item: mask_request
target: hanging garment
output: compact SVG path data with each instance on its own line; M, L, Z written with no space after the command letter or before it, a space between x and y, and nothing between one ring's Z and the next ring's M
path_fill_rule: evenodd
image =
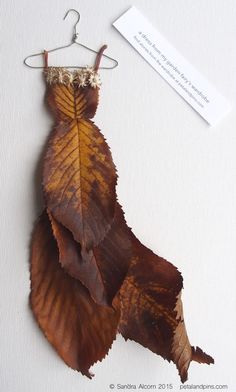
M65 68L48 66L48 54L45 50L45 60L46 100L53 115L55 123L47 144L43 163L42 184L45 209L36 223L32 239L31 258L30 262L31 286L30 304L37 322L47 338L68 366L79 371L88 377L92 376L89 369L95 362L104 358L119 331L125 339L132 339L155 353L176 364L182 382L186 381L189 365L192 360L202 363L214 363L213 359L199 348L190 345L184 322L181 295L183 285L182 276L176 267L147 248L138 240L127 225L122 209L117 200L116 190L117 174L110 150L101 132L92 120L97 110L101 81L98 72L101 57L106 46L103 46L98 53L94 67L71 71Z

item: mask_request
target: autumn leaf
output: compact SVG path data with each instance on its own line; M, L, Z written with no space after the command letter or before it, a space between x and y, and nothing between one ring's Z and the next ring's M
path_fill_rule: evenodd
M58 250L52 232L47 214L43 213L36 224L32 239L31 262L31 288L30 303L35 317L40 327L48 340L54 347L58 353L68 366L79 371L86 376L91 377L89 369L95 362L104 358L108 351L116 335L117 326L119 315L114 309L97 305L91 298L86 288L77 280L69 276L62 268L58 260Z
M43 187L46 206L56 219L64 226L71 231L75 239L84 249L89 250L94 246L98 245L110 228L114 217L116 198L115 189L117 178L116 172L109 148L102 134L98 128L90 119L96 111L98 91L92 87L80 88L75 88L58 83L53 85L48 85L47 98L50 107L55 116L56 123L50 137L45 156L43 174Z
M114 297L122 284L129 267L132 257L132 245L130 237L130 230L126 223L123 212L119 204L117 202L115 212L115 216L111 228L104 239L98 246L89 251L85 251L81 248L80 244L75 241L71 232L62 225L49 213L50 218L54 235L57 241L59 252L59 262L69 275L81 281L88 289L93 299L98 303L104 305L111 305Z
M79 88L77 85L76 88L72 85L67 85L63 83L55 83L51 84L47 84L46 96L46 100L53 115L58 124L61 120L65 123L71 120L75 120L78 118L93 118L96 112L98 103L99 95L99 89L88 86L84 88ZM49 70L50 73L50 67Z
M178 369L182 382L187 381L187 371L191 360L209 364L215 362L212 358L197 347L196 349L191 346L188 339L183 317L182 303L180 297L182 286L182 277L178 270L173 265L162 258L156 255L150 250L144 246L134 237L133 241L136 257L132 264L121 288L115 304L121 310L121 317L119 325L119 330L125 339L130 339L135 341L166 359L175 363Z
M58 249L59 253L59 261L61 265L70 276L79 280L89 291L94 301L100 304L107 304L106 295L104 285L101 276L100 272L96 263L93 259L83 260L81 253L81 247L79 243L74 239L72 233L62 225L49 213L49 217L51 222L52 227L54 236L57 242Z
M96 247L90 253L95 260L100 270L103 281L107 291L108 303L111 304L115 296L123 283L133 257L132 233L125 220L123 211L119 203L116 203L115 216L112 227L102 242ZM84 255L85 259L86 255Z
M183 315L183 307L181 299L181 292L177 299L175 310L179 321L177 328L175 330L173 340L171 353L173 362L176 364L182 382L186 381L188 376L187 372L191 361L195 361L199 363L212 364L214 363L214 359L210 356L202 351L199 347L195 347L191 346L188 338L185 326Z

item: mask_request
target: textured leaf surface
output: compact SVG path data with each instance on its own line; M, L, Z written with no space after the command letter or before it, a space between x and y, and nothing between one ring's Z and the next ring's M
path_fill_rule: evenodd
M55 218L72 232L74 237L84 248L89 249L93 246L97 245L104 237L106 233L110 228L114 216L115 202L116 198L115 194L116 174L110 151L100 131L90 120L82 118L58 125L52 133L46 153L43 176L43 184L47 208L50 210Z
M210 356L205 353L198 347L195 348L191 346L188 338L185 326L183 314L183 308L181 299L179 294L177 301L175 309L177 313L177 318L179 321L174 333L172 348L171 352L172 354L172 359L176 365L182 382L186 381L188 376L187 372L191 361L193 360L199 363L204 363L209 364L214 363L214 359Z
M102 360L108 351L116 335L118 319L118 313L114 309L97 305L91 298L87 290L79 281L72 278L62 269L58 260L58 250L51 229L49 220L45 212L39 220L35 228L32 241L31 264L31 292L30 301L33 312L39 325L49 341L54 347L67 365L74 369L79 370L90 378L89 367L99 360Z
M107 292L108 302L111 303L118 290L119 290L129 269L133 256L132 234L130 228L127 226L121 206L117 203L116 205L114 222L111 229L101 243L93 249L92 255L96 262L100 270Z
M114 220L111 228L102 242L96 247L89 251L83 251L78 243L74 239L70 231L63 226L50 214L51 221L54 235L56 239L59 250L59 260L64 269L73 277L80 280L88 289L92 297L97 303L111 305L114 297L122 284L129 267L133 255L130 230L126 223L121 207L117 203L116 207Z
M119 300L115 305L120 307L121 315L119 329L125 339L131 339L148 348L155 353L160 355L164 358L175 363L178 369L182 382L187 381L187 371L191 360L198 360L198 362L213 363L213 359L209 356L203 353L199 348L195 349L191 347L188 339L183 317L182 303L180 299L180 295L182 287L182 277L178 270L170 263L151 252L150 250L134 240L137 255L120 290ZM202 352L198 359L196 354Z
M107 304L106 295L104 286L100 272L95 260L92 258L88 258L84 260L81 255L81 247L79 243L74 239L72 233L62 225L49 213L49 217L51 222L52 227L54 236L56 238L59 254L59 261L61 265L68 274L72 277L80 280L83 285L88 289L94 301L100 304Z
M47 85L46 100L54 116L58 122L61 121L65 122L71 119L75 119L80 117L91 118L95 115L98 103L98 89L92 88L88 86L85 88L81 88L77 87L75 88L71 85L66 85L62 83L55 83L57 84Z

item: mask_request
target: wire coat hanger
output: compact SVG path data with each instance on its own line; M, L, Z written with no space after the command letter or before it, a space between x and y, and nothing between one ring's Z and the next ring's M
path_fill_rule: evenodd
M58 47L55 48L47 51L48 53L52 52L72 46L74 44L78 45L94 53L98 54L98 51L95 50L81 43L75 41L78 39L79 34L77 31L77 24L79 23L80 19L80 14L77 10L73 9L69 9L66 13L63 19L64 20L71 11L75 12L77 15L77 20L73 28L74 32L72 37L72 41L70 44ZM33 54L26 57L23 62L27 66L31 68L39 69L43 69L45 67L43 66L33 66L27 63L27 59L34 57L44 55L44 51L39 53ZM104 57L114 62L114 66L106 67L104 66L98 68L102 69L113 69L118 66L118 61L108 55L102 54L102 57ZM70 68L83 68L85 67L75 65L77 66L63 66L61 67ZM57 66L53 68L62 68L60 67L62 66L58 67Z

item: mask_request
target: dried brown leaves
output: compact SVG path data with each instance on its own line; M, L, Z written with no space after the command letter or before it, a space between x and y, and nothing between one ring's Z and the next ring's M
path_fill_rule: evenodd
M47 338L67 365L90 377L89 369L95 362L105 357L118 331L127 339L132 339L164 358L175 363L178 369L182 382L187 381L187 370L192 360L202 363L214 363L213 359L201 350L190 345L185 328L181 299L182 277L179 271L170 263L155 254L139 242L126 223L123 212L116 198L116 171L109 148L102 134L91 120L96 111L98 100L98 89L90 86L80 87L57 82L47 86L47 100L55 118L55 126L50 137L45 156L43 175L43 188L46 208L36 224L32 239L31 262L31 306L38 323Z

